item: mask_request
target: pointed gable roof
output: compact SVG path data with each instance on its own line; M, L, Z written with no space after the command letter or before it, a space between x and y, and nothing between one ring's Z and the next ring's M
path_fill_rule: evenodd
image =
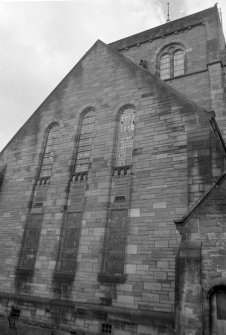
M139 77L147 82L151 87L155 86L155 88L164 89L165 92L173 97L178 101L188 108L192 111L197 111L200 116L204 117L205 121L206 122L210 121L210 116L208 112L197 104L191 100L186 97L181 93L176 90L147 70L141 67L117 51L116 49L100 40L97 40L93 45L84 55L78 62L56 87L47 97L41 104L37 109L25 123L18 131L5 147L0 154L0 157L3 152L8 146L20 133L26 126L30 122L36 117L39 112L48 101L54 93L63 87L71 75L76 76L77 72L79 74L81 69L81 65L87 57L99 47L105 48L108 53L112 55L112 57L116 57L124 64L131 69L135 76Z
M208 111L193 101L188 98L180 92L152 73L149 70L142 67L135 63L130 59L126 57L123 55L110 45L105 44L105 43L100 40L99 40L94 44L99 43L105 47L111 52L121 58L122 62L123 62L135 70L137 75L141 75L143 77L150 80L150 84L154 83L160 87L164 88L167 91L184 104L188 104L191 108L194 108L204 115L210 120L210 115Z

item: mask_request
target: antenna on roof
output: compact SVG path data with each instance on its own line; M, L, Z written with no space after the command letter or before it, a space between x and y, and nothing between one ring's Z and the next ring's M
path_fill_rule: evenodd
M166 22L170 22L169 15L169 2L167 2L167 10L168 10L167 14L167 18Z

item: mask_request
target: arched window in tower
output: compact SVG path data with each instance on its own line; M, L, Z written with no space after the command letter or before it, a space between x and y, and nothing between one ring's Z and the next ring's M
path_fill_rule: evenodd
M183 75L184 73L184 52L181 50L177 50L173 55L173 63L174 77L176 76Z
M79 138L78 147L75 166L75 173L85 172L89 170L89 166L92 147L93 134L95 119L95 114L94 110L88 110L84 115L82 119L81 128Z
M165 79L171 78L170 77L170 55L168 54L163 54L165 55L161 56L160 61L160 78L164 80Z
M47 139L44 152L43 155L41 167L40 172L40 178L50 178L54 161L57 144L58 140L59 132L59 128L58 124L55 124L51 126L49 130Z
M170 44L172 45L170 45L163 49L158 58L159 61L158 68L160 78L163 80L176 77L184 74L185 72L185 53L181 46L176 44L174 45Z
M134 131L135 111L133 107L128 107L124 109L120 115L118 129L117 151L116 154L116 165L117 167L130 165L132 164L132 153L133 149L134 133Z

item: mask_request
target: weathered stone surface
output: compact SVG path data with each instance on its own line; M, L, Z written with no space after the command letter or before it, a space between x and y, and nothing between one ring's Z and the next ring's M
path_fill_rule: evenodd
M113 327L114 335L174 334L174 315L178 334L184 331L199 335L203 326L202 319L208 324L208 299L202 297L206 294L212 297L212 288L226 285L225 242L225 175L220 180L224 167L225 145L223 139L226 132L224 80L222 66L225 60L225 53L217 9L213 7L207 10L114 43L110 47L98 41L48 97L0 154L0 233L1 239L0 260L0 311L7 314L15 304L21 311L21 321L30 322L43 327L45 335L53 325L60 331L82 334L99 334L102 328ZM176 44L184 47L186 68L184 75L161 81L153 73L159 75L158 58L163 46ZM136 117L130 120L128 135L117 147L120 114L127 109L134 111ZM59 136L55 152L44 156L49 126L58 124ZM40 179L43 159L50 173ZM141 59L148 59L149 71L137 65ZM87 116L82 133L81 128L87 111L92 111L92 123ZM207 113L206 109L215 109L216 121L212 113ZM117 166L119 151L120 161L126 164ZM24 325L23 333L29 335L29 331ZM176 297L173 296L176 278ZM123 159L129 152L130 160ZM123 120L123 128L129 126ZM181 237L176 230L175 219ZM178 306L175 314L175 300Z

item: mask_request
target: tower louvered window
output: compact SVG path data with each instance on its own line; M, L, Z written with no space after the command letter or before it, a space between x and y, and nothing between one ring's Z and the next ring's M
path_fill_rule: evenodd
M117 150L116 157L116 166L122 166L131 165L132 163L133 139L134 141L134 127L135 113L134 108L130 107L124 109L120 116L118 132Z
M42 161L40 173L40 178L50 177L52 172L52 169L54 161L55 153L57 145L59 133L59 126L57 125L55 125L50 128L48 135Z
M92 147L93 134L95 118L95 113L93 110L89 110L91 111L86 112L82 120L81 129L79 139L78 148L75 167L75 173L83 172L88 171L89 167L91 151Z

